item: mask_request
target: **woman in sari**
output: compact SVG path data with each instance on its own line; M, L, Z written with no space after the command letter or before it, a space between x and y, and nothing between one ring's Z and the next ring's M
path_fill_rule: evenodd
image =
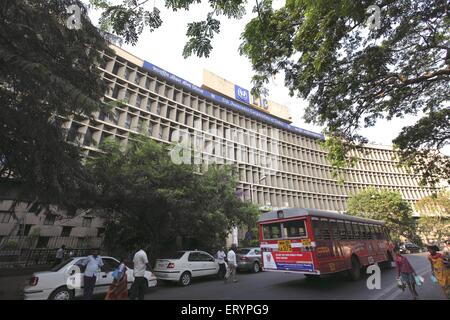
M432 275L436 278L439 284L443 290L447 298L450 299L450 269L445 266L444 260L444 256L438 252L439 248L435 245L431 245L433 246L428 246L428 250L429 254L428 258L430 262L431 266Z
M127 269L124 262L124 259L121 259L121 262L119 266L113 273L114 279L108 290L105 300L124 300L128 298L128 284L126 271Z

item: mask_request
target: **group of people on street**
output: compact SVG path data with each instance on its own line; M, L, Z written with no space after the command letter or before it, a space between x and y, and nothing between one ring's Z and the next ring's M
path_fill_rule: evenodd
M120 259L120 264L112 273L113 281L108 290L105 299L108 300L123 300L127 299L136 300L134 299L143 300L147 287L147 282L145 275L149 263L147 255L144 249L141 249L135 253L133 259L133 272L134 280L130 292L130 297L128 294L128 285L127 268L125 262L125 258ZM98 274L104 264L102 259L98 254L98 250L93 250L91 254L78 265L85 267L83 281L84 279L83 295L85 300L91 300L93 294Z
M430 279L434 282L438 283L444 292L447 298L450 299L450 268L449 264L450 258L450 241L446 240L442 253L439 252L439 247L435 245L427 245L428 254L428 258L431 268L431 275ZM418 297L418 294L416 290L416 284L420 279L412 266L405 256L401 255L398 246L394 250L396 256L394 260L397 268L397 280L406 285L415 301Z
M237 267L236 252L237 249L234 243L226 255L224 248L219 249L217 253L217 258L219 265L219 275L220 279L224 280L225 285L230 280L237 283L236 272Z

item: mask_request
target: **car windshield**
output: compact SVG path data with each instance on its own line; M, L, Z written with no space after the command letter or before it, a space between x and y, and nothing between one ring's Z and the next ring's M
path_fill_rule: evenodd
M180 259L185 253L185 251L180 251L170 254L166 255L163 259Z
M72 258L68 259L67 259L63 261L57 265L51 268L50 271L55 272L60 270L61 269L66 265L74 259Z
M237 252L237 254L244 254L244 255L249 253L251 249L238 249Z

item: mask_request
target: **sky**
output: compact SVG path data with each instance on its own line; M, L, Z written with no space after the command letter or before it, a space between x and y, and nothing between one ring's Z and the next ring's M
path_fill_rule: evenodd
M196 85L201 86L203 69L206 69L244 88L251 89L251 80L253 73L250 61L245 57L239 55L238 48L241 42L240 36L245 26L257 14L252 12L255 2L251 1L247 6L245 16L239 20L220 17L221 25L220 33L216 35L212 43L213 48L212 52L208 58L191 57L184 60L182 55L183 47L187 41L186 32L188 23L205 19L210 9L206 1L199 4L193 5L189 11L182 10L174 12L165 8L162 0L150 0L149 6L156 5L161 12L162 26L151 33L147 30L140 35L138 43L134 46L123 44L122 48L140 58L148 61ZM296 97L290 97L287 88L283 87L283 75L279 75L267 85L269 92L268 99L288 107L292 117L293 125L316 132L321 132L321 127L306 123L303 119L304 110L307 105L307 101ZM413 116L408 116L402 119L398 118L389 121L380 119L374 127L361 129L360 133L367 137L370 143L384 145L391 145L393 140L404 126L414 124L418 118ZM284 0L274 0L274 8L284 5ZM94 24L98 17L98 13L91 11L90 15ZM446 154L450 155L450 147L445 150Z

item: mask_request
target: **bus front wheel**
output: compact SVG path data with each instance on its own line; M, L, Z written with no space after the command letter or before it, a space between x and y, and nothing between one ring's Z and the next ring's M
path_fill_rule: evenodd
M351 261L351 269L348 271L350 280L355 281L359 280L361 276L361 265L357 257L356 256L352 256Z

